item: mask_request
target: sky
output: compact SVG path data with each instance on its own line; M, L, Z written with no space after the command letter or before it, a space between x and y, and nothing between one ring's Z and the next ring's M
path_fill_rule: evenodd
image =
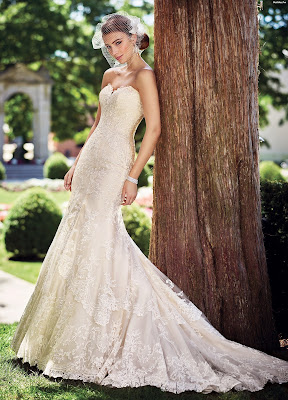
M83 17L81 10L81 4L80 6L79 4L78 9L80 11L71 13L71 18L80 21L84 18ZM120 9L124 3L124 0L110 0L110 4L116 8L116 9ZM154 16L152 13L151 15L147 15L143 18L144 22L148 25L153 25L154 23ZM130 4L133 6L137 7L141 7L143 4L143 0L130 0ZM61 5L65 4L66 0L54 0L55 3ZM149 4L154 4L154 0L146 0L146 2L151 3Z

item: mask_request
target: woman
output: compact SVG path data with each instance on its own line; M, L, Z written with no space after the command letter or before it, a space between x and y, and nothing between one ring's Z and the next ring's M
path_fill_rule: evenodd
M282 383L288 381L288 362L227 339L214 328L205 316L172 281L165 276L138 248L126 231L121 212L121 205L130 205L137 195L137 178L152 153L160 134L160 110L154 72L139 54L147 47L149 40L139 19L123 12L107 15L98 25L92 41L94 48L100 48L112 67L104 73L99 99L99 106L95 122L84 146L64 180L65 188L72 191L68 206L43 262L35 288L22 316L11 344L18 357L42 370L44 375L74 379L116 387L154 385L166 391L177 393L189 390L205 393L213 391L226 392L232 389L255 391L262 389L267 381ZM138 157L134 160L135 151L134 134L144 115L147 127Z

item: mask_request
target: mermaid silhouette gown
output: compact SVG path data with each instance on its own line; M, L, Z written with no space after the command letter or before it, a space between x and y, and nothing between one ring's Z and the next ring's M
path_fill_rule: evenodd
M150 262L133 241L126 230L121 213L121 196L123 185L134 162L135 153L134 134L144 115L139 92L130 85L115 89L109 84L100 91L101 115L99 123L83 148L74 172L69 203L44 260L33 292L16 329L11 345L17 356L40 370L45 375L92 382L112 387L135 387L149 385L158 387L162 390L177 393L189 390L206 393L214 392L226 392L232 389L255 391L262 389L266 382L284 383L288 381L288 362L227 339L216 330L205 316L172 281Z

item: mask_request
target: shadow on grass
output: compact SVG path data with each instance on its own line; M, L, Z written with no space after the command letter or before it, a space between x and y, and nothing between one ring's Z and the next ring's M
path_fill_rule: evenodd
M94 399L102 398L106 400L111 399L115 400L117 399L138 400L147 399L151 400L174 399L189 400L187 399L203 400L201 399L209 400L210 398L217 399L218 394L216 393L209 394L209 398L204 394L193 392L185 392L177 395L169 392L162 392L159 388L149 385L136 388L127 387L123 388L119 388L99 385L99 384L88 382L83 382L82 380L66 379L59 377L55 378L42 374L43 371L38 369L37 366L32 366L27 362L23 363L21 359L15 358L10 361L14 367L19 367L25 371L29 375L33 375L44 376L48 381L59 384L59 387L49 387L48 390L52 389L55 395L61 393L68 388L70 392L72 391L75 395L78 391L77 400ZM88 389L94 392L89 395L87 392L83 393L83 389ZM101 397L95 397L96 394L101 395ZM43 389L47 390L47 387L43 386ZM38 386L40 390L42 389Z
M43 398L60 399L64 399L91 400L95 399L110 400L168 400L172 399L187 400L288 400L288 383L280 385L268 382L265 386L263 390L255 392L244 391L238 392L233 389L226 393L220 393L212 392L208 394L204 394L191 391L184 392L177 395L173 393L161 391L159 388L147 385L147 386L135 388L128 387L124 388L119 388L104 386L95 383L85 382L80 380L68 379L64 379L60 377L55 378L42 374L43 371L38 369L37 366L30 366L29 363L23 363L21 359L16 358L8 360L14 368L22 369L27 375L34 376L42 376L48 381L57 384L56 386L40 384L30 386L32 392L38 396L43 394ZM65 394L65 397L61 397Z
M44 260L45 256L44 254L30 255L25 256L21 255L13 254L7 259L10 261L15 261L32 262L30 263L37 262L41 262Z
M288 383L282 384L272 384L268 382L265 386L263 390L255 392L244 391L238 392L234 389L225 393L219 393L213 392L205 394L189 391L178 394L167 392L162 392L159 388L149 385L136 388L129 387L123 388L119 388L104 386L95 383L85 382L77 380L50 377L42 374L42 371L35 366L30 366L29 363L23 363L21 359L16 357L10 346L11 340L18 324L16 322L12 324L0 324L0 400L78 400L167 400L258 400L288 400Z

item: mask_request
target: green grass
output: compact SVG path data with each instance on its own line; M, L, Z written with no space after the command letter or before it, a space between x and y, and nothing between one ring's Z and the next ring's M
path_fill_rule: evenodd
M22 364L18 362L15 354L10 347L10 343L18 323L13 324L0 324L0 400L75 400L119 400L177 400L284 400L288 400L288 384L274 384L268 383L263 390L256 392L251 392L245 391L241 392L231 391L226 393L220 394L213 392L209 394L204 394L193 392L185 392L177 395L169 392L163 392L158 388L149 386L137 388L109 388L104 386L73 380L66 380L59 378L47 378L40 374L35 367L29 368L28 364Z
M23 192L24 191L15 192L6 190L0 187L0 193L1 203L9 204L13 204L13 203ZM58 192L48 191L48 192L59 206L64 202L68 201L71 195L71 192L66 191L62 191Z
M36 283L37 278L39 274L40 268L42 264L42 261L15 261L8 258L14 254L6 251L3 239L3 235L0 234L0 269L13 275L20 278L32 283Z

